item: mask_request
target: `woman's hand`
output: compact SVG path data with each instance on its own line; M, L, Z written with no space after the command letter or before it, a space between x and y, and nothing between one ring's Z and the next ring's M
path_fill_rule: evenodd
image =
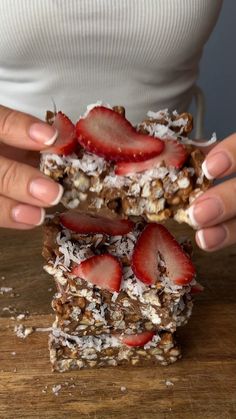
M17 150L12 147L25 150L39 151L44 149L55 142L57 135L56 129L32 116L0 106L0 227L14 228L19 229L29 229L42 223L45 215L44 207L48 207L52 205L56 205L60 200L64 189L58 184L44 175L38 170L29 165L18 161Z
M207 251L213 251L227 246L236 243L236 177L221 183L213 187L206 192L194 201L193 205L189 208L189 215L192 222L198 230L196 234L196 239L198 246ZM209 179L219 179L229 175L236 174L236 134L235 134L218 143L207 155L202 167L205 175Z

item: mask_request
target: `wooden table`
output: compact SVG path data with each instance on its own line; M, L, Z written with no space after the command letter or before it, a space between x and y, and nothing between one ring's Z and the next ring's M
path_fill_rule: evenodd
M0 418L59 418L136 419L161 418L186 419L207 418L218 419L236 418L236 246L210 255L195 249L195 260L202 283L205 287L205 292L197 298L192 318L187 326L178 332L183 349L183 359L170 367L140 368L116 368L66 373L52 373L48 357L47 342L47 333L36 332L24 339L18 339L14 333L15 324L23 323L37 327L50 327L53 319L50 304L54 289L51 279L42 271L41 246L41 229L28 232L0 231L0 287L12 287L13 291L0 296ZM176 234L191 234L184 226L174 227ZM29 319L17 321L15 316L29 311ZM58 385L62 386L56 395L52 389Z

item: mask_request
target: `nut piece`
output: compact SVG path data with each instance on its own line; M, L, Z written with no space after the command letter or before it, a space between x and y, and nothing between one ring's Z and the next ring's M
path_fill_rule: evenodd
M172 211L170 209L166 209L162 211L161 211L157 214L148 214L146 215L147 219L151 222L160 222L166 220L171 217Z
M135 215L137 216L141 214L142 213L142 209L138 207L138 203L136 198L132 197L125 197L122 202L122 207L124 214L129 215Z
M178 223L182 223L184 222L188 224L192 227L194 228L196 227L192 225L190 218L188 214L188 211L180 208L180 209L176 210L178 211L174 214L174 218Z
M185 125L181 124L181 134L186 136L192 131L193 127L193 118L191 114L186 112L179 115L173 116L172 115L173 121L183 120L181 119L185 120ZM173 125L172 128L173 130Z
M191 165L194 169L197 176L197 177L201 176L202 172L202 164L204 160L204 156L202 152L198 149L195 149L192 153L191 151L191 156L190 161Z
M124 117L125 117L125 108L122 106L115 106L114 105L113 110Z
M86 305L86 299L83 297L76 297L76 299L75 299L78 306L82 309L84 309Z
M179 196L175 195L173 197L172 195L169 199L168 197L167 200L168 205L171 205L176 206L180 204L181 200Z
M90 185L90 181L88 176L87 176L83 173L82 172L78 172L74 178L73 181L73 185L74 183L75 188L82 192L84 192L88 190Z

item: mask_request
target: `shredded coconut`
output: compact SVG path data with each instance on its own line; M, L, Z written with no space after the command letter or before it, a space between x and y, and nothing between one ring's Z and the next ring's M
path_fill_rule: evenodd
M74 242L70 241L70 233L66 230L61 230L63 231L58 233L56 240L59 245L59 251L63 257L56 257L53 267L56 268L61 262L65 268L69 268L72 261L78 264L90 257L94 255L90 248L86 243ZM97 239L98 243L101 241L101 235L98 235Z
M167 108L165 109L157 111L159 112L149 111L147 113L147 117L151 119L158 119L156 120L164 118L167 119L169 118L169 112Z
M41 332L46 333L51 331L53 329L50 327L46 327L48 328L44 327L46 328L40 327L36 327L35 330L35 332Z
M13 289L14 288L8 287L0 287L0 294L3 295L3 294L11 292Z
M26 318L26 314L22 313L22 314L17 315L16 319L18 320L22 320Z
M184 138L183 141L186 145L187 144L193 145L199 147L207 147L213 144L217 141L217 137L215 131L212 135L211 139L207 141L201 142L203 141L195 141L188 138Z
M60 385L56 385L52 387L52 393L56 396L58 396L60 389L61 391L62 386Z
M15 333L18 338L24 339L28 336L33 333L35 329L32 327L25 327L25 326L21 324L16 326L15 325L14 331Z
M168 380L166 380L165 383L167 387L175 386L174 385L174 383L172 381Z

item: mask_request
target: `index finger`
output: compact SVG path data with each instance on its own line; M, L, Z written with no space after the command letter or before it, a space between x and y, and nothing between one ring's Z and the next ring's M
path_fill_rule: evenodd
M52 126L31 115L8 108L0 105L0 142L12 146L23 149L32 150L41 150L46 148L54 143L57 137L57 130Z

